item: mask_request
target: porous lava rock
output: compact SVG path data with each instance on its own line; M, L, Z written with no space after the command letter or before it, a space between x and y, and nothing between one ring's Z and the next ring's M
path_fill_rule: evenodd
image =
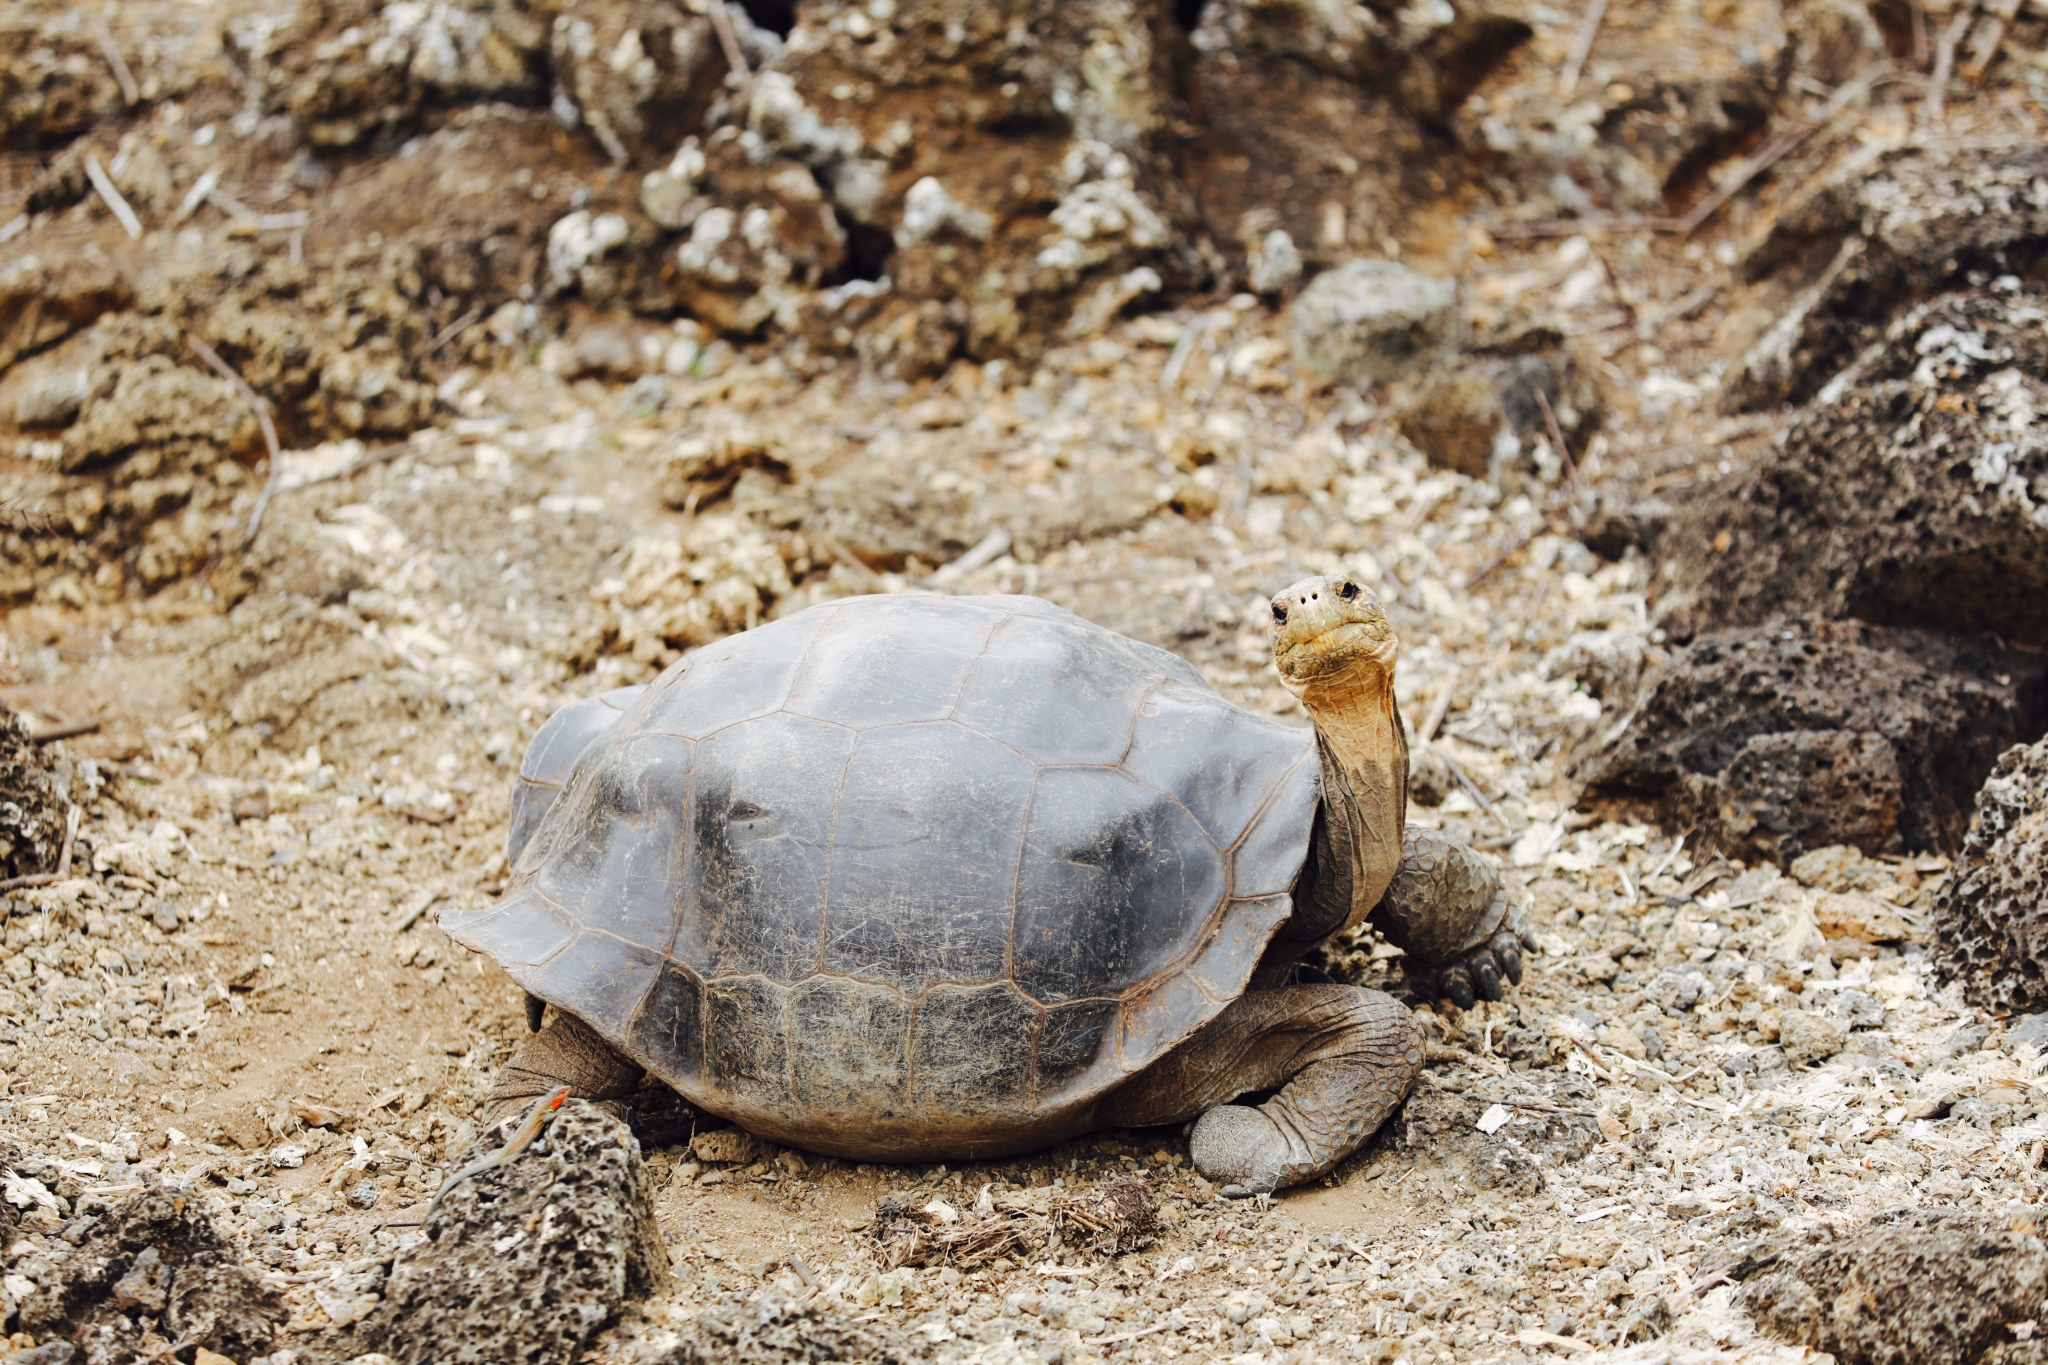
M1178 89L1188 117L1176 125L1179 173L1213 236L1203 250L1221 255L1231 274L1274 263L1273 234L1277 232L1310 270L1381 252L1411 224L1409 205L1432 200L1453 170L1435 151L1450 144L1442 126L1473 90L1533 33L1519 7L1480 0L1431 5L1305 3L1300 0L1214 0L1200 7ZM1273 275L1247 280L1258 293ZM1175 6L1182 18L1197 6Z
M59 857L65 827L67 784L45 747L34 744L19 715L0 703L0 879L52 871Z
M2036 1321L2048 1286L2048 1255L2031 1214L1918 1209L1883 1214L1839 1239L1815 1229L1820 1245L1801 1246L1789 1239L1739 1249L1730 1275L1746 1282L1740 1301L1763 1330L1779 1339L1829 1353L1842 1365L1965 1365L2048 1360L2042 1341L2017 1341L2010 1324Z
M256 1280L192 1195L172 1186L146 1189L98 1213L79 1217L74 1237L51 1239L48 1250L33 1251L9 1263L10 1281L18 1275L35 1286L18 1306L18 1327L44 1343L54 1338L75 1348L75 1365L114 1365L136 1359L147 1331L243 1361L266 1352L287 1317L281 1299Z
M1740 264L1740 274L1764 287L1750 307L1763 329L1742 357L1723 397L1729 408L1754 410L1807 401L1869 345L1881 341L1891 319L1937 294L2001 276L2038 281L2048 248L2048 150L2031 141L2002 147L1915 146L1852 159L1842 170L1797 195L1780 211L1770 231Z
M398 1255L384 1289L384 1301L355 1331L352 1353L379 1352L401 1365L472 1362L476 1365L552 1364L572 1360L629 1297L656 1289L670 1276L665 1246L655 1222L651 1185L629 1125L605 1110L572 1099L537 1143L516 1162L467 1180L450 1191L425 1229L426 1239ZM464 1166L502 1141L495 1130L455 1160Z
M1948 974L1961 979L1972 1002L2000 1013L2048 1008L2048 984L2042 977L2048 959L2048 740L2007 750L1979 791L1965 844L1935 898L1934 917L1941 965Z
M2039 646L2048 638L2048 355L2048 296L1989 288L1941 297L1894 322L1880 354L1821 394L1794 422L1780 450L1701 494L1675 519L1663 543L1669 589L1658 602L1659 620L1674 635L1763 621L1781 613L1855 618L1887 625L1996 633L2008 641Z
M1875 851L1954 849L1962 844L1974 791L2007 746L2048 729L2048 666L2038 655L1989 640L1846 621L1784 619L1704 634L1646 671L1615 724L1594 736L1573 763L1591 798L1627 798L1655 803L1662 817L1731 853L1783 863L1810 849L1843 843Z

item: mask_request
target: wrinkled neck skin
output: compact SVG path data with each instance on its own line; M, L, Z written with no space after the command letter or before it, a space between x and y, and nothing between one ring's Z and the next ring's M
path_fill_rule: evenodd
M1315 827L1312 883L1302 889L1290 938L1314 936L1315 941L1359 924L1383 897L1394 876L1400 858L1405 815L1408 745L1393 693L1391 668L1366 667L1304 684L1296 692L1315 725L1323 779L1322 808Z

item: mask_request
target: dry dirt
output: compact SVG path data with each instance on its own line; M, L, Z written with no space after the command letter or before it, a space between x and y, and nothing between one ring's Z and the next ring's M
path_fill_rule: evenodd
M47 37L61 81L1 83L9 186L26 215L0 239L7 350L4 489L58 520L10 529L3 696L35 729L98 720L60 752L86 816L71 879L7 894L0 988L0 1138L11 1144L8 1303L35 1294L34 1266L111 1204L159 1182L194 1200L286 1305L272 1362L313 1358L420 1234L385 1224L419 1216L525 1022L508 980L440 935L434 908L489 899L503 878L508 790L526 738L564 701L646 678L696 644L817 600L857 592L1030 592L1184 655L1235 702L1300 719L1265 655L1265 600L1298 577L1348 564L1380 587L1404 646L1397 692L1425 748L1413 814L1498 857L1529 906L1539 950L1505 1004L1421 1009L1433 1060L1403 1111L1333 1177L1258 1205L1227 1203L1190 1171L1177 1130L1106 1134L1017 1161L903 1170L767 1152L701 1163L679 1142L646 1153L674 1277L593 1340L584 1361L679 1360L761 1305L805 1299L822 1357L970 1361L1808 1361L1745 1313L1735 1248L1760 1234L1838 1233L1905 1206L2030 1217L2048 1141L2048 1032L1979 1012L1933 973L1929 912L1948 862L1940 852L1819 848L1784 869L1710 856L1635 812L1580 813L1568 762L1665 643L1651 627L1654 535L1599 520L1744 468L1767 453L1790 413L1723 410L1723 384L1795 291L1735 268L1795 193L1872 150L2038 139L2048 78L2027 18L1983 89L1957 82L1938 117L1914 75L1839 113L1688 237L1628 218L1557 228L1566 211L1684 212L1771 134L1811 117L1886 39L1855 6L1613 4L1573 106L1546 114L1581 24L1578 7L1516 6L1531 33L1461 101L1373 153L1423 167L1433 137L1457 142L1460 170L1378 212L1383 251L1458 284L1464 330L1481 364L1552 366L1574 468L1531 426L1514 457L1457 473L1411 445L1414 383L1354 392L1293 364L1284 292L1173 292L1036 354L903 360L916 327L835 353L774 329L729 338L573 298L506 314L490 282L532 277L563 213L632 201L641 180L531 104L475 102L316 162L242 84L264 10L229 2L125 9L117 24L145 104L130 116L81 10L19 4L0 38L24 51ZM1165 1227L1144 1251L973 1269L881 1268L865 1230L878 1200L1095 1184L1129 1172L1153 1182ZM269 468L245 404L183 351L183 329L208 334L279 410L288 471L247 551L238 542ZM1236 108L1208 114L1187 179L1229 179L1219 202L1275 196L1306 247L1319 210L1259 180ZM152 227L132 242L89 192L35 207L88 127ZM204 166L252 203L166 226ZM1351 979L1397 985L1397 963L1368 937L1330 952ZM1630 154L1572 160L1602 126ZM1697 73L1661 71L1699 30Z

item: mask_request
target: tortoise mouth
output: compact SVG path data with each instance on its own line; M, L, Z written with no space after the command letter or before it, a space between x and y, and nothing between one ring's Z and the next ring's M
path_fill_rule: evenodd
M1361 667L1383 664L1391 652L1386 632L1360 621L1343 621L1304 639L1286 642L1276 652L1276 666L1285 679L1296 682L1308 682L1323 679Z

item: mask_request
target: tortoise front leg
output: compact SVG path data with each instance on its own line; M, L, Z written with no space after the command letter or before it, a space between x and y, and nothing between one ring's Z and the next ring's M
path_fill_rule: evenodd
M1324 1174L1360 1147L1403 1099L1423 1065L1422 1037L1407 1008L1384 993L1351 986L1319 984L1247 992L1176 1050L1107 1096L1095 1112L1096 1127L1146 1127L1200 1117L1189 1140L1195 1168L1232 1196L1262 1194ZM1278 1088L1278 1093L1256 1108L1229 1103L1239 1095Z
M1468 847L1434 830L1411 825L1406 828L1401 859L1393 882L1370 918L1377 929L1406 955L1404 974L1429 998L1449 997L1460 1009L1471 1009L1478 999L1500 1001L1506 984L1519 984L1522 976L1521 952L1528 934L1523 914L1512 903L1497 868Z
M566 1084L572 1097L597 1102L624 1098L634 1093L642 1079L642 1069L616 1051L583 1021L562 1011L526 1042L512 1060L503 1068L485 1105L483 1125L487 1128L522 1110L535 1098Z

